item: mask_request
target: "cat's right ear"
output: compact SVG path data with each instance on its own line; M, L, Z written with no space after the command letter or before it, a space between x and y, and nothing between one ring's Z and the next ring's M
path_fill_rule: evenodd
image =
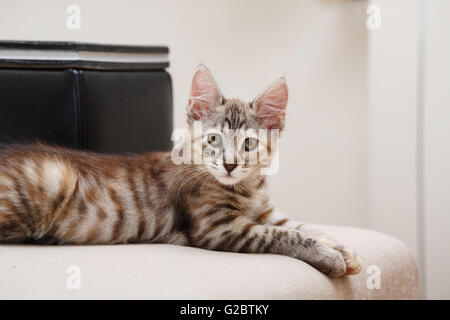
M197 68L192 81L190 96L188 102L188 114L195 120L200 120L209 116L213 111L215 107L222 104L222 95L210 71L205 66L201 65Z

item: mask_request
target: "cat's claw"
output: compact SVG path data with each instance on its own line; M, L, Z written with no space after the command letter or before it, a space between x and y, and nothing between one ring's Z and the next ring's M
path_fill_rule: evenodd
M350 249L342 246L342 249L337 249L343 256L346 263L347 268L346 269L346 274L355 274L359 273L362 268L362 259L354 252Z

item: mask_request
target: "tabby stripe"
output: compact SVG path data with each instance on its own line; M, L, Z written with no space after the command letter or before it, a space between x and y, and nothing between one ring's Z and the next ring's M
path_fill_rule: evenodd
M228 203L218 203L214 206L216 206L216 208L221 208L237 211L239 211L238 207L235 206L235 205Z
M228 244L228 248L231 250L233 250L234 246L240 241L245 238L253 226L257 225L253 223L252 223L245 225L242 231Z
M219 214L221 215L225 214L226 212L224 213L224 208L222 207L218 207L214 206L204 213L199 215L194 218L196 221L197 222L193 224L192 228L192 232L193 234L197 233L201 225L202 220L206 219L208 216L210 219Z
M233 193L246 198L250 198L252 196L252 192L249 190L245 190L247 189L237 187L233 187Z
M73 239L75 234L78 230L78 224L76 219L73 219L65 232L62 237L65 241L64 245L65 244L69 244L73 242L75 240Z
M199 237L199 239L202 239L214 230L219 226L223 224L228 224L230 223L239 217L239 215L227 215L223 217L212 222L209 226Z
M19 177L14 177L16 186L16 190L19 195L22 204L27 213L27 214L32 215L34 210L33 209L32 202L29 197L29 194L26 192L28 191L22 179L20 178L23 173L19 168L17 173Z
M299 234L297 237L298 242L303 246L303 247L308 248L312 247L316 242L314 239L310 238L303 239Z
M279 226L281 226L287 222L288 222L288 219L284 218L285 219L282 219L275 223L274 225Z
M72 218L69 223L69 226L67 227L68 231L64 234L64 238L70 243L74 242L74 237L79 231L79 226L81 225L81 221L84 220L86 214L87 208L82 195L79 195L71 202L70 207L75 210L66 218L68 219ZM78 220L75 216L75 211L78 215ZM74 207L76 206L76 210Z
M85 200L83 196L80 196L77 208L77 212L80 218L79 222L80 222L86 218L87 212L87 206Z
M249 251L249 249L251 246L255 241L258 236L256 233L255 235L254 235L246 240L246 241L241 247L238 251L239 252L245 253Z
M222 224L226 224L230 223L239 217L241 215L233 214L228 214L222 218L216 220L212 222L212 225L216 227L221 225Z
M258 183L256 187L258 189L259 189L265 186L266 182L266 180L263 176L260 181Z
M104 221L107 217L107 215L105 211L100 207L98 207L97 210L97 215L100 221Z
M55 215L56 211L60 208L65 198L64 190L62 188L59 192L57 197L52 201L51 206L51 214L52 216Z
M61 188L56 199L54 199L50 205L50 213L48 214L44 211L48 208L41 206L40 210L42 211L43 220L45 220L45 227L52 229L51 221L54 216L56 211L59 207L64 199L64 188ZM36 175L37 187L35 187L37 196L36 202L36 206L39 207L39 203L44 203L46 196L43 186L43 182L42 171L36 164L36 168L34 172ZM60 204L59 201L61 198L62 194L62 199Z
M148 170L145 171L144 180L144 185L146 197L145 196L147 206L150 210L156 208L156 205L152 200L150 196L151 191L151 180L150 171Z
M76 179L75 186L72 192L66 202L64 206L63 204L65 199L63 201L60 205L60 211L58 215L56 209L55 211L52 218L50 219L49 226L50 229L53 229L59 226L65 221L69 214L70 210L73 206L78 196L79 192L79 183L78 179Z
M261 236L259 240L257 245L255 245L255 247L254 252L256 253L260 253L261 247L265 244L266 240L264 236Z
M225 237L233 231L229 229L224 231L223 231L219 237L220 238Z
M94 223L91 228L87 231L87 233L86 237L84 241L85 243L90 244L94 243L94 240L98 237L99 229L99 225Z
M113 230L111 241L117 241L119 237L121 234L122 229L124 225L125 217L124 209L121 203L121 201L116 191L111 187L108 188L108 189L110 197L114 204L116 211L117 215L117 219L114 225Z
M55 212L55 218L52 224L52 228L54 224L55 225L59 225L65 220L77 197L79 192L79 182L77 178L74 189L69 198L67 202L60 212L58 216L57 217Z
M17 172L19 176L20 182L19 180L19 185L22 192L22 196L25 201L27 205L27 214L29 214L33 221L34 228L37 229L38 224L36 220L40 214L41 213L36 210L35 204L33 200L34 199L33 195L32 186L29 180L23 178L26 177L22 167L23 165L21 162L21 166L17 168ZM44 221L46 217L44 213Z
M259 253L263 245L265 245L267 238L268 232L269 234L269 230L267 227L265 231L264 232L264 233L260 239L258 245L256 247L254 252L255 252Z
M212 207L204 213L202 214L197 216L196 219L198 221L200 221L208 217L212 217L215 215L219 214L223 214L222 208L219 208L215 206L213 207Z
M19 220L23 228L27 230L30 235L34 233L34 223L31 216L30 212L24 213L20 207L14 202L11 208L14 213ZM9 173L6 174L12 179L14 185L14 189L19 197L23 207L26 211L27 202L26 204L26 200L24 204L24 200L21 193L20 188L18 181L15 176Z
M33 232L36 233L39 224L37 222L37 214L34 209L33 207L32 200L27 193L24 186L20 186L17 190L18 194L19 192L21 202L23 207L25 208L26 212L23 212L23 216L27 217L26 218L26 221L28 221L28 225Z
M131 192L133 196L134 201L136 205L138 214L139 215L138 220L138 230L135 238L135 242L141 240L142 236L145 231L145 218L144 214L145 206L143 203L143 200L146 196L142 194L137 185L137 183L133 175L134 173L132 169L131 172L128 172L128 182L132 189Z
M206 249L209 249L209 245L211 241L211 238L205 238L207 239L203 239L199 244L199 247Z
M169 193L172 186L173 185L166 186L165 180L161 178L160 175L155 168L151 167L149 171L150 171L150 174L153 181L156 182L156 185L158 193L159 196L164 195L167 193L165 192Z
M159 217L154 218L156 219L155 223L156 225L152 236L152 240L153 240L158 237L160 232L162 231L163 227L161 222L161 218Z
M99 236L102 230L101 226L102 226L103 221L107 218L107 216L104 210L99 206L98 205L95 209L97 214L97 219L98 219L97 223L94 223L87 233L85 243L95 243Z
M5 193L9 191L11 191L10 187L9 187L5 185L0 185L0 192ZM1 176L0 178L1 180Z
M149 168L144 170L144 175L143 179L144 187L145 198L147 209L151 212L156 209L156 205L152 200L150 194L151 196L151 179L150 172ZM153 221L157 220L157 215L155 214L154 218L153 216ZM148 227L150 230L150 225ZM149 223L151 222L150 220ZM156 226L155 229L156 231Z
M89 203L94 203L98 200L97 189L99 187L95 186L93 186L89 188L89 190L85 193L86 199L87 199Z
M15 224L22 230L22 234L24 231L30 235L31 235L31 232L28 227L24 222L22 218L17 212L17 211L21 212L20 211L15 204L8 199L2 199L2 204L9 209L5 210L12 215L12 217L8 217L9 220L10 218L12 222L6 222L1 225L9 225L10 223Z
M263 223L267 220L268 216L275 210L272 208L269 209L261 214L256 218L256 221L259 223Z
M76 213L78 214L79 220L73 224L78 224L78 228L77 232L79 235L80 227L83 222L89 218L88 215L88 203L93 204L91 203L95 203L96 199L96 191L93 186L88 186L86 190L85 188L83 194L80 193L80 197L78 199L78 203ZM84 234L80 235L84 237ZM85 183L89 183L91 182L87 182Z
M1 242L8 242L10 239L15 241L19 240L20 241L24 239L25 237L23 230L20 225L12 221L8 222L0 225L0 233L2 236L2 241L0 241Z
M273 230L272 233L272 239L264 248L264 253L269 253L271 249L279 240L279 238L276 230Z
M217 244L216 245L213 250L222 251L226 251L228 247L228 245L234 238L239 237L239 234L233 233L232 234L232 230L227 230L223 232L218 238L224 238L222 241Z

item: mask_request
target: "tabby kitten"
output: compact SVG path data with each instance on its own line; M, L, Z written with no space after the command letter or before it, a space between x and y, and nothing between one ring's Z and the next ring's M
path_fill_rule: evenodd
M0 242L9 243L78 244L163 243L191 246L213 250L250 253L270 253L284 255L302 260L332 277L359 272L360 260L351 250L304 224L288 220L270 204L265 177L260 170L269 163L276 151L276 145L247 134L250 130L269 129L269 135L283 128L288 92L284 78L276 81L251 103L223 97L208 69L200 65L193 78L187 112L190 128L199 123L204 127L201 135L193 133L180 150L179 145L171 152L129 156L103 155L37 144L5 146L0 152ZM190 160L175 165L174 156L191 151L193 156L202 156L201 164ZM248 161L250 154L262 154L255 163ZM191 147L197 144L200 148Z

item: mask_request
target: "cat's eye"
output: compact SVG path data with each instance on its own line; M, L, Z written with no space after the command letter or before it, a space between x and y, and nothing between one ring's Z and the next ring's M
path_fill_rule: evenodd
M221 136L217 134L209 134L207 140L210 145L216 146L219 146L221 143Z
M250 151L254 150L257 146L258 142L257 139L253 138L246 138L244 142L244 143L243 147L245 151Z

